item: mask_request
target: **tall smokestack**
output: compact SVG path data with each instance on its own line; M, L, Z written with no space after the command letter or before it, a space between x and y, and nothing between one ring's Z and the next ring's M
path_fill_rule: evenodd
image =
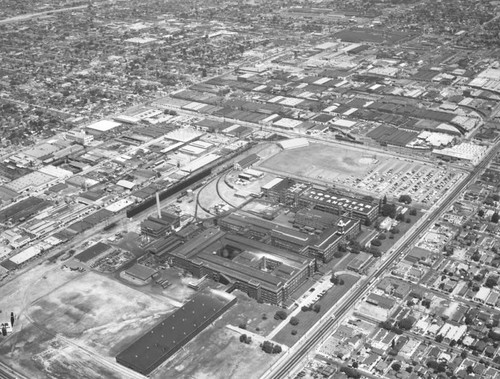
M157 210L158 218L161 219L161 208L160 203L159 192L156 192L156 200Z
M267 271L267 263L266 256L264 256L262 261L262 265L263 267L262 266L263 271Z

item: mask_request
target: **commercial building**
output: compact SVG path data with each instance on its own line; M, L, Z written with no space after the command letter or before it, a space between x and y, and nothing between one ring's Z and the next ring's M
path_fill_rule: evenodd
M236 302L236 298L230 294L200 294L185 304L119 353L116 357L116 361L120 364L144 375L149 375L165 361L217 319Z
M458 145L452 147L441 149L434 149L433 154L437 157L447 161L461 161L465 162L470 163L474 165L478 164L485 155L488 149L486 146L479 145L472 143L465 142Z
M56 182L59 178L38 171L34 171L10 182L4 185L5 187L20 194L32 191L36 191L48 188Z
M110 131L122 125L121 124L121 123L109 120L102 120L86 126L86 129L90 132L88 133L97 134L102 134Z
M336 224L339 218L331 213L324 212L314 209L303 208L298 211L295 215L294 223L301 227L307 227L316 229L323 230Z
M368 221L372 222L378 216L379 206L378 202L352 197L330 189L321 189L314 187L308 183L300 182L290 178L276 178L261 187L261 191L265 197L273 201L304 208L313 208L317 210L336 215L342 215L361 220L363 222Z
M160 238L165 236L180 226L180 218L179 216L165 211L161 211L161 218L153 216L149 216L148 218L141 222L141 234L155 238Z
M76 259L89 265L91 265L100 257L106 252L111 249L111 246L101 242L98 242L75 256L75 260Z
M234 164L234 168L237 170L242 170L252 166L260 160L260 156L256 154L251 154L246 157L242 159Z
M85 146L90 144L93 140L94 136L86 134L84 131L80 132L72 131L70 131L64 134L67 140L72 141Z
M379 207L378 203L362 199L355 198L330 191L316 188L311 188L301 193L298 203L299 206L309 207L311 206L322 211L339 215L347 214L349 217L371 222L375 220L378 215Z
M287 250L302 256L306 256L312 259L317 259L321 262L327 262L331 260L338 247L339 244L347 238L352 237L358 234L360 230L360 222L358 220L335 216L335 222L329 227L319 231L319 233L306 233L299 230L278 225L272 222L257 218L248 216L235 212L219 220L219 226L224 229L232 232L262 241L275 247ZM327 219L332 220L328 213Z
M262 186L261 189L264 196L274 201L285 204L297 204L299 196L302 192L311 187L309 184L303 183L290 178L277 178Z
M212 228L205 231L181 245L169 243L162 249L150 249L151 253L156 254L173 266L185 269L198 278L206 276L216 281L224 283L235 289L239 289L258 301L279 305L284 304L289 299L291 294L313 274L314 263L312 259L277 248L268 244L237 235L224 232L219 229Z
M154 276L157 272L158 271L154 269L137 263L125 271L126 274L140 281L145 282L147 281Z

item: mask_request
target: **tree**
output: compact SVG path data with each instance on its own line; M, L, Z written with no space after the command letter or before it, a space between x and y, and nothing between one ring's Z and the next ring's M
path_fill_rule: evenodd
M398 324L399 327L404 330L410 330L414 324L416 320L412 317L411 316L404 318L399 321Z
M267 353L270 354L273 352L274 345L269 341L264 341L261 346L262 350Z
M479 217L483 217L484 215L484 210L483 209L479 209L478 211L478 215Z
M369 251L368 252L372 254L375 258L381 257L382 254L381 254L380 250L376 247L372 247L374 246L370 247Z
M496 211L491 217L491 222L495 223L499 223L498 222L500 218L499 214Z
M291 317L290 322L291 325L295 326L299 324L299 319L296 317Z
M296 335L297 334L297 330L293 329L291 332L292 335Z
M344 255L344 253L340 250L338 250L332 255L336 258L342 258Z
M240 325L239 323L239 328L242 329L246 329L247 327L245 323L241 323Z
M276 344L277 345L274 345L272 350L272 354L278 354L282 352L282 347L280 345Z
M344 283L343 279L339 278L334 272L330 280L334 285L343 285Z
M393 326L393 324L388 320L382 322L378 325L382 328L386 330L391 330Z
M396 362L392 364L391 368L395 371L399 372L401 369L401 364L397 362Z
M396 206L393 204L383 204L381 208L381 212L382 216L386 217L395 218L396 214Z
M441 343L443 341L444 337L440 334L439 334L435 337L435 341L439 343Z
M374 246L381 246L382 244L382 242L381 241L377 239L373 239L371 242L371 245Z
M412 216L416 216L417 214L417 210L416 208L412 208L411 210L410 208L409 214Z
M490 275L486 280L485 285L486 287L491 288L495 287L498 283L498 277L494 275Z
M410 195L406 194L401 194L398 200L398 201L402 203L409 204L412 202L412 199Z
M404 215L400 213L398 214L397 214L395 219L398 221L404 221Z
M280 310L276 311L274 318L277 320L285 320L288 316L287 312L283 310Z
M411 219L409 217L405 219L406 224L407 223L411 223Z
M437 361L431 360L430 359L427 363L427 367L432 368L430 369L436 370L438 366L438 365Z
M319 304L315 304L313 307L314 312L319 313L321 309L321 305Z
M361 374L354 368L346 366L343 366L340 371L344 373L350 378L359 379L361 378Z
M468 355L466 351L464 350L463 349L460 355L462 359L468 358L467 357Z

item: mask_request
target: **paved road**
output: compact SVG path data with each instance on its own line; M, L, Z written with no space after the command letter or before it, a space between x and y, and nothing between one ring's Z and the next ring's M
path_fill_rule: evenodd
M500 144L496 144L489 152L469 176L445 197L439 206L434 207L421 219L421 223L414 226L397 244L385 259L379 268L369 276L359 287L355 289L349 294L349 298L338 307L335 311L334 317L329 317L320 321L321 324L306 342L301 345L291 349L291 353L283 356L282 359L263 375L262 378L270 378L277 379L290 377L294 370L322 340L333 332L337 325L348 313L351 309L372 287L378 279L382 277L397 259L416 243L421 236L441 215L456 199L469 184L474 182L500 149Z
M29 19L51 14L69 11L83 9L87 7L87 5L82 5L80 6L70 7L40 12L21 15L8 18L1 20L0 21L0 25L29 20Z

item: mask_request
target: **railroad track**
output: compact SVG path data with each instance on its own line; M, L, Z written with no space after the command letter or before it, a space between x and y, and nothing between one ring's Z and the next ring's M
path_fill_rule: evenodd
M334 317L329 317L322 326L317 330L313 334L304 344L287 359L277 371L269 376L265 374L263 377L277 379L286 378L311 350L326 336L333 331L337 323L348 313L351 308L361 297L365 295L373 282L382 276L391 265L400 257L403 252L417 242L423 232L434 222L439 218L442 213L470 183L474 181L497 153L500 149L500 144L496 144L490 151L474 169L467 178L454 188L446 197L441 206L433 210L427 217L426 222L423 222L414 229L403 244L394 250L385 262L360 285L340 307L334 314Z

